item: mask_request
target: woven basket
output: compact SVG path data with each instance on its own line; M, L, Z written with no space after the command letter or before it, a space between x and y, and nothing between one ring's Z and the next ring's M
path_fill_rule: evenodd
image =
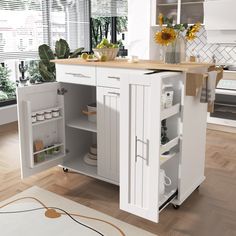
M95 56L100 59L102 55L105 55L108 61L114 60L116 57L118 53L119 49L120 48L103 48L99 49L93 49Z

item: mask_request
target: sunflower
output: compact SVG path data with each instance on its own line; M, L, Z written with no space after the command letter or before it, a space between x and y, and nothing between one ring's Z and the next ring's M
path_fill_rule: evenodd
M163 29L155 34L155 42L164 46L165 46L175 41L176 37L176 33L174 29L172 28L163 28Z
M201 23L197 23L193 25L189 27L189 28L186 33L186 39L192 41L190 40L194 40L197 36L195 35L200 31L201 27Z
M161 12L158 17L159 25L161 28L164 22L163 14Z

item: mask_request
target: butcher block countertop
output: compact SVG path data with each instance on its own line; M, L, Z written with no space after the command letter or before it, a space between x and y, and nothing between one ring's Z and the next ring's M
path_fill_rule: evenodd
M101 62L100 61L96 62L89 62L79 58L75 58L71 59L59 59L51 61L54 62L58 64L77 65L89 66L106 67L114 68L133 69L141 69L166 70L175 71L190 72L194 72L197 70L206 70L210 67L214 65L215 64L205 63L191 63L189 62L177 64L166 64L162 62L158 61L144 60L140 60L139 62L135 63L129 63L128 60L124 59L117 59L113 61Z

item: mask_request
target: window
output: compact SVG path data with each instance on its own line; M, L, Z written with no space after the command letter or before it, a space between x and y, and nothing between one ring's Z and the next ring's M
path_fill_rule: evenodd
M127 19L128 11L128 5L127 0L91 0L91 16L92 18L91 25L92 47L94 47L103 39L101 38L106 38L115 43L117 42L120 43L120 46L127 46L127 25L128 17Z
M90 49L89 41L90 43L89 26L89 0L33 0L29 1L21 0L18 1L14 0L10 0L6 1L0 1L0 60L3 60L15 58L20 59L29 58L33 58L37 56L37 50L39 45L45 43L54 46L56 41L60 38L63 38L67 40L72 49L83 47L88 50Z
M25 75L30 78L38 76L37 67L37 62L31 61L38 58L38 46L45 43L54 48L56 41L60 38L66 39L72 50L82 46L86 50L90 50L90 0L0 0L0 62L8 69L7 74L7 78L10 80L15 81L20 79L21 75L19 68L20 65L22 70L26 70ZM0 94L1 92L0 101L7 98L3 93L3 87L0 86ZM5 73L4 69L0 68L4 73Z

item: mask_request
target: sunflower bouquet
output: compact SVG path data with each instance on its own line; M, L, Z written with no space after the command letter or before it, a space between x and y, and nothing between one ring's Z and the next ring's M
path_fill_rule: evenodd
M181 59L177 57L180 56L175 54L179 54L175 51L175 49L181 46L178 46L178 42L180 38L184 39L188 41L195 40L193 39L197 38L197 34L200 30L201 26L200 22L190 26L187 23L183 24L173 24L173 18L164 17L161 13L158 18L159 20L160 29L155 35L155 42L163 46L169 47L172 49L172 53L171 57L169 61L171 63L179 63Z

